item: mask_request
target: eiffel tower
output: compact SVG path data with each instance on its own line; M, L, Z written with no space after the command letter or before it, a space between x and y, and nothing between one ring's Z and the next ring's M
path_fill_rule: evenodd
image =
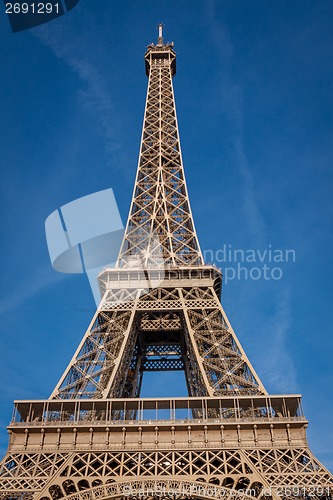
M117 265L102 271L98 277L102 300L77 350L49 399L33 401L15 401L12 421L9 426L9 448L0 468L0 500L54 500L62 498L80 500L127 498L166 499L268 498L273 499L307 498L332 499L333 477L313 455L308 447L306 436L307 421L303 414L300 395L272 395L268 394L242 348L220 303L222 276L220 269L204 263L193 222L183 169L172 81L176 71L176 56L172 43L164 43L161 25L157 44L150 44L145 54L146 73L149 79L139 161L131 207ZM143 372L184 370L189 396L178 398L139 398Z

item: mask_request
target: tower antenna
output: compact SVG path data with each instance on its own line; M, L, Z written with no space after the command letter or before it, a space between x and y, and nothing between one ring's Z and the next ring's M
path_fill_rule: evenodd
M160 23L158 25L158 45L163 45L163 25L164 24Z

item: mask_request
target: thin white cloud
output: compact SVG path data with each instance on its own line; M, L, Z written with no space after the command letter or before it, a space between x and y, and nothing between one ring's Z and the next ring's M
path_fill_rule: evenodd
M230 141L232 145L234 160L242 181L243 195L243 211L247 221L248 235L252 240L256 247L267 247L267 228L257 200L256 187L256 182L247 158L243 138L243 128L244 124L243 115L242 92L238 84L232 80L231 67L234 50L226 25L217 18L216 11L216 2L212 0L208 5L207 13L210 36L216 53L220 59L220 72L216 71L216 79L223 90L220 94L225 97L220 103L221 113L227 113L232 126L230 130ZM287 338L290 332L291 320L290 305L291 301L289 292L280 288L276 293L276 313L269 321L261 333L263 339L268 342L269 350L265 356L260 356L261 362L261 372L263 376L263 384L280 391L296 389L296 370L288 349Z
M81 81L85 83L85 88L78 92L83 104L96 118L106 139L105 144L106 152L111 153L119 149L120 146L116 139L116 131L113 124L114 108L109 90L105 80L91 58L91 52L86 45L90 42L88 37L79 37L74 30L69 31L66 25L57 25L59 26L52 25L52 27L45 25L34 31L35 36L45 45L50 48L56 57L63 60L77 75Z
M262 352L260 357L261 361L261 371L263 375L264 381L268 381L269 385L272 390L284 392L297 391L296 371L288 344L288 339L292 333L291 300L289 290L284 289L280 289L276 294L275 314L260 328L260 337L266 340L261 347Z
M51 264L49 264L48 269L46 267L41 267L35 270L30 277L26 276L22 277L22 281L16 289L6 295L4 299L0 303L0 315L16 308L40 293L41 291L55 283L66 279L68 275L49 271Z
M226 25L219 20L215 13L215 4L214 0L209 3L208 13L210 30L209 31L212 41L216 49L215 53L220 60L220 68L221 68L219 81L222 89L221 96L225 96L224 100L220 102L223 112L228 114L228 118L232 125L230 138L232 146L235 165L238 169L242 181L243 193L243 211L248 223L249 233L257 245L266 245L266 226L258 205L256 193L255 180L247 159L243 139L243 114L242 93L239 84L233 81L231 73L231 64L234 53L234 49ZM216 75L218 78L218 73L216 70Z
M244 212L248 222L249 231L257 245L266 246L266 227L257 202L256 197L255 181L248 162L241 139L235 139L235 156L240 174L243 182L243 204Z

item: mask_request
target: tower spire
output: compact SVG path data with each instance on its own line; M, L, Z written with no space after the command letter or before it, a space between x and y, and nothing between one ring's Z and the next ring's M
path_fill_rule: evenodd
M150 44L145 55L146 73L149 79L146 105L137 173L131 207L123 242L119 255L117 267L138 267L159 268L167 266L199 266L203 264L203 260L193 221L187 189L182 158L172 80L176 72L176 54L171 43L163 44L163 25L159 24L158 45Z
M163 24L161 23L159 23L158 28L158 45L163 45Z

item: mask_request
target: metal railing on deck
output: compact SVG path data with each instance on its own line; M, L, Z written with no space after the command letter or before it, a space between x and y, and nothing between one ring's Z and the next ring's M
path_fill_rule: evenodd
M256 420L269 421L304 420L300 395L285 395L281 396L262 396L208 397L166 398L152 399L148 398L88 400L84 399L21 401L15 401L11 426L29 423L29 425L51 425L57 422L76 425L93 423L97 424L142 424L146 423L165 424L172 422L188 424L195 423L207 423L244 422Z

